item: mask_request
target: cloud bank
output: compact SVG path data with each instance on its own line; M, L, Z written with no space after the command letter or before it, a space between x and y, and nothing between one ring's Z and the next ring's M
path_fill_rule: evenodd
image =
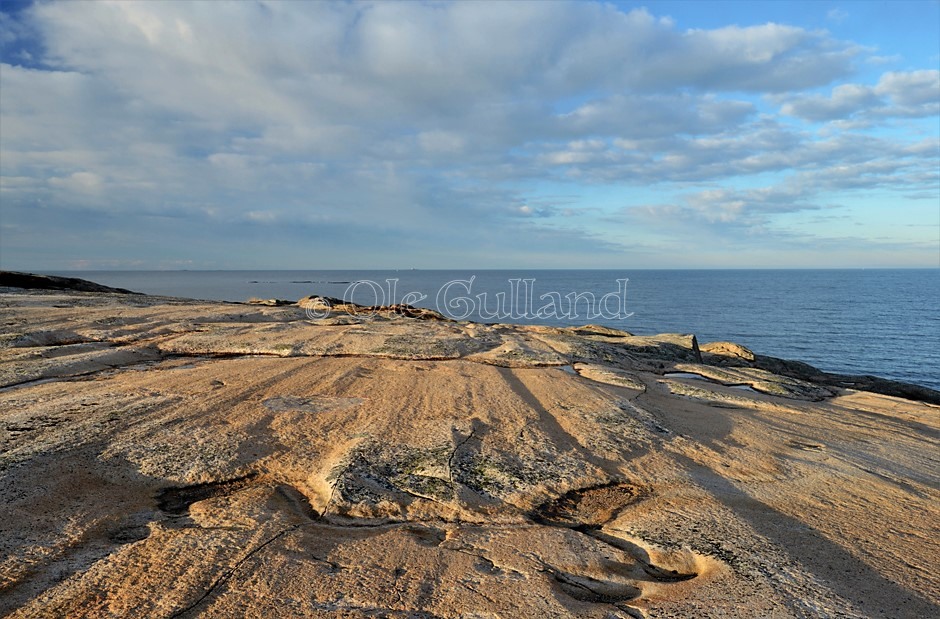
M857 196L881 195L886 209L911 209L908 222L921 221L938 198L940 71L930 68L888 69L864 82L860 67L874 51L823 31L776 23L703 29L680 28L671 17L599 3L54 2L36 4L0 20L4 59L0 72L0 193L2 209L0 262L7 268L90 266L270 268L561 266L584 267L697 266L698 259L687 242L697 237L728 246L722 267L746 260L755 236L780 247L777 257L755 256L752 266L796 266L800 234L780 218L811 217L831 209L868 224L874 216L853 210ZM918 264L937 260L939 227L885 241L860 230L857 247ZM812 231L802 228L806 251L844 235L824 227Z

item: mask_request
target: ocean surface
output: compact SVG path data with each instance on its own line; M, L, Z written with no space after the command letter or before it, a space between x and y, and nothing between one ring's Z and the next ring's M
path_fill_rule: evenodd
M760 354L804 361L826 371L855 374L871 374L940 389L940 269L865 270L582 270L458 271L432 270L374 271L70 271L51 274L77 277L145 293L212 300L244 301L252 297L296 300L312 294L348 299L366 305L402 302L438 310L451 317L482 322L534 323L556 325L602 324L638 334L672 332L696 334L700 343L720 340L737 342Z

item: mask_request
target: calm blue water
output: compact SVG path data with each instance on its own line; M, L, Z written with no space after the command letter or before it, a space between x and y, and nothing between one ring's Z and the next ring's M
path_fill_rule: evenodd
M877 375L940 389L940 269L917 270L810 270L466 271L180 271L141 272L93 271L55 273L147 293L214 300L244 301L251 297L296 299L313 294L349 298L363 304L402 302L437 309L456 318L471 309L468 319L484 322L523 322L560 325L597 323L641 334L668 332L696 333L700 342L723 340L738 342L761 354L804 361L827 371ZM595 296L594 312L607 311L589 318L585 292ZM529 286L509 283L511 279L535 279ZM404 295L413 291L427 296L419 302ZM571 309L568 295L583 295ZM374 282L351 288L350 283L360 280ZM473 284L445 285L454 280L469 281ZM595 302L608 294L605 309ZM624 287L617 279L629 279Z

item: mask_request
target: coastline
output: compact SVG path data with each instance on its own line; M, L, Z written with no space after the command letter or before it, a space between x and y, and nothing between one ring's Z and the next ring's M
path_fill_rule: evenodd
M454 617L473 612L523 617L535 611L551 616L800 616L919 617L937 613L940 583L930 566L936 552L938 466L930 455L936 447L940 392L881 379L827 375L804 364L761 356L732 343L701 343L691 334L639 336L596 325L570 328L457 322L406 306L375 308L338 304L311 320L319 302L238 304L95 292L2 290L0 495L3 521L20 523L0 539L9 556L0 566L0 610L21 618L52 613L97 617L104 608L134 608L165 616L231 613L237 608L279 616L373 615Z
M533 280L509 278L509 296L499 299L511 311L490 315L490 320L456 317L450 312L442 314L442 307L465 311L466 303L474 303L474 298L457 296L436 302L437 310L411 304L421 294L415 291L398 293L394 280L385 281L388 293L380 289L374 299L395 301L387 305L365 306L350 301L351 295L345 294L340 298L323 295L306 297L297 301L279 298L266 299L255 296L248 300L220 300L138 292L119 287L108 286L80 278L6 271L0 271L0 290L16 291L20 289L49 290L72 290L78 292L104 292L139 295L151 299L165 299L177 302L215 304L248 304L257 303L281 306L296 306L306 309L306 318L317 318L304 304L308 299L322 298L337 306L336 314L351 313L363 315L376 311L403 311L406 316L436 316L443 320L491 325L506 325L522 328L576 328L579 323L535 322L529 314L537 305L534 300ZM770 356L755 348L756 354L732 340L732 346L747 349L747 362L754 367L831 387L853 388L925 402L940 404L940 391L922 383L895 378L887 378L865 368L864 373L824 370L799 358ZM585 318L605 318L610 306L606 297L614 297L616 315L630 316L626 293L627 279L615 279L616 288L601 299L590 299L596 315ZM554 310L552 316L565 315L572 310L573 302L554 291L545 304ZM456 280L448 282L439 292L446 293L450 287L456 286L456 293L472 283L472 275L470 281ZM319 283L337 283L354 287L360 284L365 288L379 288L379 283L366 280L358 282L348 281ZM738 364L746 359L737 355L726 355L721 364ZM605 322L596 325L603 329L609 328L630 335L638 335ZM528 310L517 317L516 303ZM486 294L477 300L486 306ZM643 336L652 337L657 334L645 332ZM458 301L456 308L448 306ZM579 293L568 293L567 298ZM318 283L312 281L292 283ZM529 318L520 322L517 318Z
M314 293L375 305L407 303L443 312L452 319L470 311L466 319L485 323L500 322L562 326L599 324L643 335L680 332L697 334L699 341L732 341L767 356L804 361L823 371L841 374L869 374L940 390L940 379L929 369L940 365L940 346L934 316L940 308L933 299L940 298L940 270L787 270L636 270L614 271L584 270L505 271L271 271L104 272L72 275L149 294L243 302L251 297L295 300ZM606 308L621 315L614 319L587 316L591 306L579 300L577 316L567 316L569 295L594 295L596 311L603 296L617 292L617 279L629 279L625 301L610 300ZM404 298L410 291L428 295L422 302ZM471 290L447 283L472 280ZM545 304L551 317L533 317ZM523 292L525 279L533 280L528 297ZM563 297L551 306L554 291ZM448 307L450 299L467 305ZM351 289L358 280L372 283ZM518 296L512 294L515 279Z

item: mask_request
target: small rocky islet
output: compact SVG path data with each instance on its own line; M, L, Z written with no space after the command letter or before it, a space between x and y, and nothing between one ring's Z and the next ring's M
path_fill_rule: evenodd
M159 297L2 274L0 295L0 614L12 617L598 617L939 617L940 392L877 378L830 375L802 363L765 357L730 342L701 344L690 334L639 336L601 326L565 328L457 322L412 306L368 308L325 298L238 304Z

